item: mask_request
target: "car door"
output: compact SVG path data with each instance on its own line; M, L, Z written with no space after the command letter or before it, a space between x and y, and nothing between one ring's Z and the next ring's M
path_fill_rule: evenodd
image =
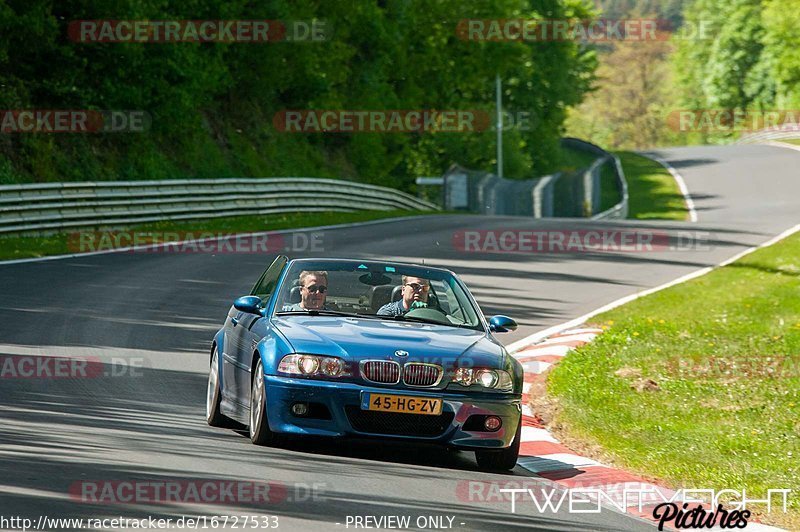
M234 309L235 314L232 319L230 340L235 352L232 360L227 360L229 369L225 373L225 382L240 404L249 405L250 387L251 383L250 379L252 359L255 346L260 340L252 332L253 325L264 316L239 311ZM266 308L270 298L273 294L281 273L288 261L287 257L279 255L265 271L253 288L250 294L260 297L262 301L261 308Z

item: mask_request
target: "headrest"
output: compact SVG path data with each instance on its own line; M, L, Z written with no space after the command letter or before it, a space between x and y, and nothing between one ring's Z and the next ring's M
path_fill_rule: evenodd
M372 286L370 293L370 304L372 311L376 313L382 306L390 302L392 291L394 287L390 285Z
M403 298L402 297L402 285L398 285L393 288L391 297L391 301L394 302L398 301Z
M297 286L291 288L289 298L289 304L295 304L300 302L302 298L301 297L301 287Z

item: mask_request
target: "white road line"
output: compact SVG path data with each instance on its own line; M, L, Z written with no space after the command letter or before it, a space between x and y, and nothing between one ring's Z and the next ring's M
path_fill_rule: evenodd
M543 347L533 346L527 350L518 352L514 354L515 358L522 358L544 356L558 356L563 357L572 349L570 346L562 345L548 345Z
M528 442L539 442L560 443L548 430L530 426L523 426L522 428L520 441L523 443Z
M517 463L529 471L537 474L544 472L567 470L596 466L603 466L603 464L591 459L572 454L562 453L537 456L521 456Z
M593 333L571 334L572 333L559 336L554 338L550 338L541 344L544 345L550 345L577 341L586 343L592 341L597 335L597 333Z
M788 143L777 141L767 141L760 143L760 144L789 149L797 151L800 151L800 146Z
M694 203L689 192L683 177L664 159L648 152L635 152L644 157L652 159L662 165L674 178L685 201L687 209L689 212L689 218L691 222L697 222L698 218Z
M575 328L564 334L567 335L590 334L594 334L596 335L602 333L602 329L594 328Z
M547 328L506 346L508 353L514 353L542 339L570 328L582 325L589 319L599 314L613 309L629 302L709 273L717 268L725 266L757 250L771 245L795 233L800 231L800 223L757 246L748 248L723 261L717 265L703 268L685 275L659 286L626 296L567 322Z
M538 361L530 361L522 364L525 372L535 374L540 374L546 371L552 364L546 362Z

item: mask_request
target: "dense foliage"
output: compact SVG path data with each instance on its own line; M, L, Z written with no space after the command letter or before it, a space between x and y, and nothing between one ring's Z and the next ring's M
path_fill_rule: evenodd
M679 43L676 60L685 103L695 108L750 109L797 109L800 100L800 0L696 0L685 13L687 21L705 21L712 30L710 40Z
M595 0L595 4L601 12L603 17L614 19L632 16L644 16L651 17L668 22L670 27L679 27L682 21L684 6L691 0Z
M505 137L506 176L526 177L548 171L559 163L558 146L567 107L578 103L590 85L595 65L595 54L573 42L494 42L462 40L456 34L457 21L467 18L551 18L591 16L583 0L361 0L350 2L291 0L0 0L0 109L134 109L147 111L153 120L147 133L109 134L0 134L0 182L285 175L338 176L409 189L416 175L439 175L452 163L491 170L495 159L495 133L281 133L271 123L276 112L289 109L476 109L493 111L495 73L504 79L504 106L507 111L531 113L530 131L510 130ZM325 42L223 43L76 43L67 37L68 22L81 19L152 20L244 19L323 20Z
M615 43L600 53L597 90L573 113L568 122L569 135L588 138L607 147L640 148L672 144L727 142L751 130L771 125L769 115L776 117L778 125L800 117L800 0L685 0L680 18L684 26L667 42ZM665 2L659 7L648 0L614 2L597 0L604 16L623 13L632 16L652 8L657 17L667 16L679 2ZM681 132L672 118L681 111L693 111L698 125L704 118L713 119L733 111L744 117L741 127L726 121L706 127L690 127Z

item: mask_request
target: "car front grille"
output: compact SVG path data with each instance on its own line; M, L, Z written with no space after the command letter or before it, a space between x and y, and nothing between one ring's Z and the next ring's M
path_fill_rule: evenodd
M443 372L442 367L434 364L416 363L407 363L403 368L403 381L406 385L423 387L428 386L432 386L438 383Z
M356 406L349 405L344 408L350 423L355 430L359 432L374 434L395 435L422 437L434 437L442 435L450 425L454 417L454 412L444 412L438 416L388 412L379 412L363 410Z
M363 378L373 382L387 384L395 384L399 382L400 378L400 367L398 363L393 361L367 361L362 364L361 370Z

